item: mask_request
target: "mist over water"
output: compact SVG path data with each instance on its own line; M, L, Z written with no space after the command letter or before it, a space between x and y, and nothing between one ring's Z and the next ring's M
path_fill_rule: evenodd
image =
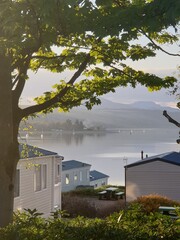
M144 158L146 155L151 156L172 151L180 151L180 145L176 144L176 139L178 139L178 128L162 129L112 129L107 131L97 132L93 131L85 132L65 132L61 131L46 133L36 133L36 135L31 135L24 140L19 140L29 144L52 151L57 152L59 155L64 156L65 161L70 160L76 160L91 164L92 165L91 170L96 170L109 175L109 184L124 185L124 165L132 163L140 159L142 150L144 153Z

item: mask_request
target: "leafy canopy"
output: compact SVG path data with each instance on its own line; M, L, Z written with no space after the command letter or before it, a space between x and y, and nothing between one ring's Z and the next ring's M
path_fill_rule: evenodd
M160 50L172 56L179 56L179 54L166 52L163 48L161 44L171 44L176 43L179 39L177 33L178 29L180 6L177 0L172 2L167 0L162 1L158 0L113 0L80 1L68 0L5 0L0 0L0 55L5 58L8 58L11 66L12 93L13 91L14 101L18 103L22 92L28 78L28 69L38 73L38 69L43 69L57 73L62 73L70 70L72 75L68 80L60 79L51 91L45 93L41 96L36 98L37 104L22 110L21 114L21 118L40 111L48 112L57 107L65 111L84 102L87 108L91 109L93 105L100 103L99 96L111 91L114 92L116 87L120 86L125 87L129 85L135 88L137 84L143 85L152 90L158 90L162 87L167 88L173 86L177 80L173 77L166 77L163 79L153 74L137 71L127 64L127 60L137 61L143 59L156 56L156 50ZM172 31L167 31L170 26ZM142 42L145 37L146 41Z

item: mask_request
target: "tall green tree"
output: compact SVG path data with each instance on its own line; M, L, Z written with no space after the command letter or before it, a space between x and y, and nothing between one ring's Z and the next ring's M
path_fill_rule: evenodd
M177 105L177 106L180 110L180 82L178 82L178 83L171 92L170 90L170 93L174 95L175 95L178 102ZM177 121L177 119L174 119L172 116L171 117L165 109L163 112L163 115L167 118L169 122L173 124L177 127L180 128L180 121ZM178 138L176 142L179 144L180 144L180 130L179 133L179 140ZM179 69L180 71L180 66Z
M19 159L18 138L18 128L22 119L39 112L49 113L55 108L60 108L65 111L84 103L89 110L93 105L100 103L99 96L110 91L114 92L116 87L130 85L134 87L139 83L153 90L157 90L163 87L169 88L177 81L174 77L167 77L163 79L155 75L135 70L126 64L126 60L130 59L134 61L156 56L156 50L164 51L167 55L180 56L176 53L169 53L162 48L161 44L167 43L171 44L179 40L176 34L179 18L179 1L143 0L99 0L95 1L81 0L0 0L0 126L0 226L5 226L12 220L14 189L15 171ZM60 79L53 89L36 98L36 104L23 109L19 104L20 97L29 78L29 70L36 72L40 69L45 69L52 72L61 73L71 69L72 76L67 80ZM137 42L143 36L148 40L143 44ZM166 31L170 27L174 28L174 33Z

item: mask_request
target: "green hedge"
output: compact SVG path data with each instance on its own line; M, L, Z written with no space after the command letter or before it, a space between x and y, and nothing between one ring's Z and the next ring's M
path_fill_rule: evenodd
M136 203L140 204L146 213L155 212L153 211L158 211L159 206L173 206L180 207L180 202L172 200L164 196L163 196L156 194L151 194L149 195L141 196L137 198L137 199L130 203L132 204L136 204Z
M107 240L154 240L162 239L165 240L176 240L180 239L180 220L174 221L168 216L164 216L157 212L153 212L146 215L139 204L134 204L130 209L121 211L120 213L115 213L105 219L88 219L83 217L79 217L72 219L61 218L57 217L57 214L50 218L45 220L34 210L25 212L21 214L15 214L14 223L5 228L0 228L0 239L5 240Z
M124 186L108 185L104 185L106 186L103 186L99 188L93 189L95 188L82 187L82 188L80 187L76 189L69 192L64 192L63 195L68 195L66 194L70 195L83 196L98 196L98 194L99 192L104 190L108 187L115 187L119 190L117 191L124 191L125 187L124 189Z

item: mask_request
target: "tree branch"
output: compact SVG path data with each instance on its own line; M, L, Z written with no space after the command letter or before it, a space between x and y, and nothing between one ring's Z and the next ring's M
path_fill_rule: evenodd
M51 107L52 106L57 103L62 103L62 105L65 104L61 99L67 93L70 88L85 69L91 58L90 54L88 53L86 56L85 60L83 61L79 67L79 68L74 74L70 80L68 81L66 86L55 96L51 99L41 104L34 105L26 108L22 110L21 115L22 113L22 118L26 117L35 113L40 112L46 109Z
M62 56L58 55L54 56L46 56L34 55L30 58L33 59L38 59L47 60L51 60L55 59L62 58L63 62L64 60L66 57L67 56Z
M33 13L34 17L36 21L37 33L37 49L41 46L42 42L42 31L40 26L39 23L40 19L39 21L40 18L37 14L33 5L29 0L26 0L26 1L30 8L32 13Z
M167 118L169 122L174 124L175 125L180 128L180 123L175 120L168 114L166 110L164 110L163 113L163 115Z
M13 89L15 85L16 85L19 80L19 75L18 73L15 77L14 81L12 81L12 89Z
M20 59L12 65L12 69L18 68L19 69L19 73L12 85L12 87L16 85L15 89L13 91L13 101L17 102L18 103L20 97L25 85L25 77L26 77L29 66L30 61L34 52L35 52L38 50L42 43L42 33L39 24L39 19L33 6L30 2L29 0L26 0L26 2L30 8L31 12L32 12L34 17L36 20L37 33L37 37L36 38L37 42L36 46L34 46L30 48L26 48L22 49L22 55L24 56L24 60Z
M90 54L89 52L86 56L85 60L82 62L79 68L72 77L67 84L71 84L71 86L82 73L85 69L91 58Z
M25 85L26 77L29 65L30 60L30 56L28 56L25 60L21 62L19 69L19 73L16 80L15 79L16 83L16 86L14 90L13 91L13 101L17 102L17 104L21 95Z
M144 31L141 29L140 28L140 33L141 33L148 38L153 45L159 50L160 50L168 55L173 56L180 56L180 54L178 54L170 53L165 50L154 42L152 38Z
M27 117L28 116L42 111L49 108L53 105L59 102L59 103L61 102L61 98L66 94L70 87L66 86L65 88L64 86L64 90L63 88L60 93L59 93L54 97L51 99L44 102L44 103L31 106L24 109L23 109L21 114L22 114L21 118Z
M13 91L12 89L13 98L13 102L16 104L18 104L19 100L20 97L25 85L25 79L21 77L19 77L18 81L17 86Z

